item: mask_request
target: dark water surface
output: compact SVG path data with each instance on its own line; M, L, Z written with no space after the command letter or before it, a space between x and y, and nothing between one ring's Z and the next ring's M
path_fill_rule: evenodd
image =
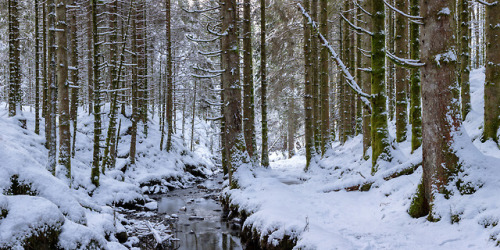
M158 215L166 218L172 229L173 237L176 238L173 249L188 250L236 250L243 249L239 237L240 229L238 224L226 221L224 217L221 204L218 198L222 181L222 177L218 176L210 179L194 187L181 190L175 190L164 195L158 197Z

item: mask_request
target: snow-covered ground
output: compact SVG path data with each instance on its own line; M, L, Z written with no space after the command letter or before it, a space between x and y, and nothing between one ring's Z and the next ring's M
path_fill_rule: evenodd
M14 119L8 117L7 110L1 107L0 112L0 201L0 249L21 248L30 236L44 235L56 246L64 249L91 248L128 249L119 243L115 235L125 230L121 222L126 218L116 212L115 206L120 205L143 203L148 199L146 193L164 192L171 188L181 188L199 178L185 171L186 165L200 173L210 176L214 169L210 153L203 139L194 152L190 152L178 137L173 138L174 150L170 153L159 150L160 136L157 117L149 123L148 137L144 137L140 126L137 147L137 162L135 166L128 166L125 170L131 137L126 133L131 121L121 116L122 121L116 169L107 169L105 175L100 175L100 185L97 189L90 181L91 162L92 158L93 118L80 109L76 146L76 155L72 162L72 179L71 184L52 176L46 169L47 151L44 146L43 124L41 124L41 136L34 133L34 115L26 110L23 115L27 118L28 130L21 129ZM202 121L198 121L198 126L209 126ZM107 117L104 117L104 128L107 128Z
M484 74L482 69L471 72L472 110L464 124L464 129L457 134L457 140L454 145L463 165L463 171L459 175L462 180L478 191L468 195L462 195L452 186L448 187L453 191L451 198L437 197L435 209L436 213L441 219L437 222L429 222L425 217L416 219L410 217L407 212L422 175L421 166L412 174L390 179L385 177L406 168L417 165L422 162L421 149L411 154L409 141L394 145L392 162L382 163L376 175L371 175L371 161L362 160L362 137L358 136L341 145L336 142L325 157L312 166L309 172L304 173L305 160L304 156L296 156L290 159L277 159L271 163L271 169L251 169L243 166L235 174L241 189L225 190L230 199L230 203L249 215L244 224L263 236L269 236L268 243L275 244L286 235L296 239L296 249L496 249L500 235L500 201L498 193L500 189L500 151L495 143L490 141L484 143L480 142L481 128L483 121L483 93ZM369 192L352 191L348 192L347 188L360 187L373 182Z

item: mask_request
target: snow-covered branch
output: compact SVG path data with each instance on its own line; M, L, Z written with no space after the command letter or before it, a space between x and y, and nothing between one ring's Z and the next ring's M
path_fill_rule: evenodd
M210 39L199 39L195 38L191 35L190 34L186 34L186 38L191 41L196 42L213 42L219 39L221 38L218 36L214 38Z
M391 9L397 13L404 16L405 17L412 19L419 19L419 20L423 19L422 17L418 16L414 16L407 14L400 10L396 8L390 4L385 0L384 0L384 4Z
M497 1L490 3L483 0L477 0L478 3L488 6L493 6L499 3L497 2L499 1Z
M354 3L362 12L371 17L372 15L371 13L366 10L360 5L359 4L357 0L355 0Z
M224 70L214 70L202 68L195 66L194 65L193 69L198 70L199 70L209 73L214 74L218 73L222 73L226 71Z
M368 34L368 35L373 36L373 33L367 30L357 26L352 23L346 18L345 17L343 14L339 13L343 20L349 24L349 26L350 26L357 31Z
M338 55L333 49L330 43L326 39L319 31L318 26L312 20L312 19L300 3L296 3L304 16L308 21L311 26L323 44L328 50L330 54L338 66L342 71L347 81L349 87L358 94L365 105L371 112L371 103L368 99L373 97L370 94L364 93L355 80L353 76L352 76L347 68Z
M420 67L425 66L425 63L423 63L418 60L401 58L398 57L391 53L387 51L385 53L387 57L388 58L394 63L400 66L408 68L416 68Z
M194 74L190 74L190 76L197 78L213 78L218 77L222 75L222 73L217 73L219 74L207 75L202 75Z
M212 7L204 9L189 10L184 8L182 8L182 10L188 13L203 13L208 12L214 10L220 9L220 6L214 6L216 7Z

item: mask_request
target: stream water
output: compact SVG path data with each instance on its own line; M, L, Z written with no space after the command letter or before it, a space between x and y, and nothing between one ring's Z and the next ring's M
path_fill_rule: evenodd
M157 201L157 209L147 212L140 212L132 215L138 237L141 242L140 247L143 249L150 249L155 246L158 250L163 247L163 249L196 250L236 250L243 249L239 236L240 232L240 225L238 221L227 221L225 217L219 197L222 181L222 177L219 175L211 178L190 188L175 190L163 195L159 195L151 197ZM156 246L155 233L159 239L166 239L163 246Z

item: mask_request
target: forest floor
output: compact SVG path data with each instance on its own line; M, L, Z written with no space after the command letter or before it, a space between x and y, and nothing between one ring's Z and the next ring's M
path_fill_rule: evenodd
M86 248L109 249L128 249L120 243L127 241L129 247L138 246L139 240L135 237L127 238L125 233L130 222L121 211L121 207L147 210L147 204L153 201L147 195L169 192L174 189L184 188L213 174L216 169L204 133L207 129L199 127L199 141L194 152L189 151L182 139L176 136L173 140L174 150L168 153L159 149L161 134L158 128L158 117L150 117L148 136L143 133L143 125L138 130L136 165L128 164L130 141L129 128L131 124L128 118L120 116L122 121L116 166L100 175L100 186L96 188L90 181L93 139L93 117L80 108L75 150L75 156L72 161L72 181L54 177L46 168L48 151L44 146L44 125L40 126L41 136L34 133L34 115L27 107L24 111L24 115L27 120L28 130L22 129L15 118L9 118L6 109L2 108L0 112L0 127L3 131L0 135L0 249L24 248L38 249L43 247L69 249ZM103 115L104 134L107 129L108 117ZM196 126L209 126L198 120Z
M270 169L256 169L246 166L241 167L236 175L240 189L224 190L233 209L246 216L244 226L257 238L269 245L277 245L285 238L290 237L297 249L498 249L500 234L500 200L497 195L500 188L500 150L493 141L480 142L483 111L483 92L484 74L482 70L476 70L471 74L472 111L467 118L462 131L458 131L454 147L461 160L462 168L458 178L475 192L468 194L461 193L455 185L458 181L454 179L448 188L451 192L451 197L447 199L438 194L434 210L439 222L430 222L424 217L416 219L410 217L407 212L422 176L422 168L418 167L412 174L391 178L392 174L422 163L421 149L411 153L409 140L399 144L393 143L392 162L381 162L376 175L371 175L371 161L362 160L362 136L356 136L343 145L335 143L322 159L317 159L308 172L304 173L305 157L301 155L286 159L282 156L273 155Z

